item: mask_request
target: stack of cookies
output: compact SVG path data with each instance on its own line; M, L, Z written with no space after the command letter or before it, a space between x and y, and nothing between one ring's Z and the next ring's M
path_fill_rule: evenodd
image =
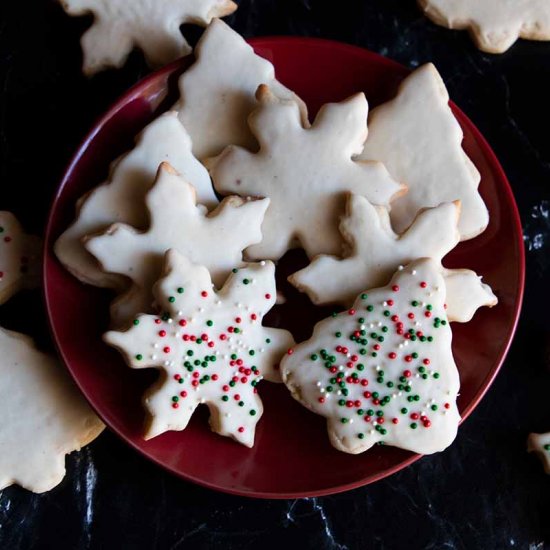
M109 180L79 201L76 219L55 244L57 257L80 281L117 291L111 310L112 326L103 339L120 351L131 368L156 368L163 372L144 397L146 439L171 430L184 430L198 404L209 405L211 430L251 447L263 410L260 396L263 383L283 382L294 398L314 413L326 417L330 442L341 451L360 454L379 442L426 454L444 450L454 439L460 419L456 403L460 380L451 349L452 322L467 323L479 308L496 306L496 296L475 271L443 268L442 260L456 245L485 231L490 216L478 190L480 175L461 147L462 130L450 110L446 88L433 65L422 66L404 80L395 98L368 113L367 97L361 92L339 103L325 104L311 122L304 102L276 79L273 67L221 20L213 19L195 49L195 63L179 78L180 101L146 127L136 141L135 148L113 164ZM263 326L262 319L277 302L275 274L279 260L292 248L303 248L310 264L288 277L291 284L308 295L314 305L335 305L336 313L314 326L311 339L297 344L288 330Z

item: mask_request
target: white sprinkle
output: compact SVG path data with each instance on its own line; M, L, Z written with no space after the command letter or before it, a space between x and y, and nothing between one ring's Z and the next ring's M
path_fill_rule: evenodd
M156 354L152 354L151 357L152 360L156 360L157 359L157 355Z
M404 267L403 265L399 265L398 268L399 271L401 271L405 268Z
M231 416L231 413L225 413L225 417L228 418L232 417Z
M201 313L202 313L206 310L202 307L201 307L197 310Z
M341 364L338 368L339 371L343 371L344 370L344 366L342 365Z
M417 274L417 271L416 270L412 270L412 272L411 272L413 276Z
M153 343L153 348L156 349L160 348L159 347L159 346L156 342L154 345Z
M350 419L349 420L349 424L352 424L354 421L354 419L352 418Z
M342 395L341 391L339 390L335 393L338 395Z
M266 262L262 260L260 263L260 264L262 267L266 265Z
M180 309L177 313L177 314L180 318L183 314L183 313Z
M263 348L260 348L259 352L262 353L266 352L265 351L265 348L261 347Z

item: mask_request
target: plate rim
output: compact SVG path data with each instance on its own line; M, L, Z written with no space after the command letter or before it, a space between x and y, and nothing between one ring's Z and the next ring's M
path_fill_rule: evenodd
M48 266L50 260L59 262L53 251L54 240L53 229L57 204L72 174L91 142L109 121L127 104L141 95L141 90L153 81L170 75L179 69L193 54L191 53L142 78L121 95L114 100L104 114L98 117L78 145L67 166L51 200L44 234L43 255L44 259L42 271L43 281L42 294L46 307L49 330L59 356L71 377L89 404L110 431L115 433L118 438L148 460L181 479L211 490L242 497L264 499L277 499L315 498L350 491L376 482L406 468L424 456L415 453L395 466L346 484L307 492L291 492L247 491L219 485L184 473L165 463L136 444L108 422L103 415L90 401L78 378L73 371L61 345L50 305ZM507 356L516 332L523 303L526 270L523 231L520 214L513 190L501 164L489 143L474 123L453 101L449 99L449 105L458 120L466 124L498 178L504 184L502 189L512 210L512 223L518 238L514 244L517 248L519 281L514 300L513 320L499 355L499 360L484 379L479 390L470 401L462 413L461 424L470 416L491 387ZM298 47L304 43L336 47L353 55L369 55L383 59L384 63L392 65L402 71L413 72L409 67L369 49L330 39L294 36L262 36L245 40L255 49L269 49L275 43L293 44Z

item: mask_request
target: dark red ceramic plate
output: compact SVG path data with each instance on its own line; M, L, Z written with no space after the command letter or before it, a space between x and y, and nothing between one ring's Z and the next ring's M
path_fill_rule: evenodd
M154 378L155 372L136 372L126 367L121 357L102 343L100 337L108 325L108 293L81 284L62 268L52 253L53 242L74 217L76 199L106 178L109 163L132 145L134 135L177 98L176 77L190 64L186 59L148 77L129 92L97 124L77 152L58 191L51 212L46 240L45 291L51 326L62 357L80 387L106 424L145 456L184 479L215 489L235 494L268 498L289 498L324 495L359 487L387 476L416 461L420 456L396 449L379 446L357 457L335 451L328 443L324 420L306 411L287 394L284 387L263 383L261 389L265 412L257 430L255 447L251 450L208 431L205 411L198 411L187 430L163 435L145 443L141 436L143 416L140 400L142 392ZM464 419L472 412L492 382L506 354L516 326L522 298L524 279L524 254L519 216L509 184L493 152L470 120L456 106L452 106L465 134L464 147L482 175L481 192L491 213L490 226L482 236L460 245L447 260L448 267L469 267L482 274L500 298L498 308L480 310L472 322L464 325L454 324L454 351L462 382L459 407ZM250 41L258 53L275 64L279 79L306 100L312 116L324 102L341 100L355 92L364 90L372 106L392 97L408 70L394 62L364 50L334 42L296 38L265 38ZM314 320L325 315L287 287L289 302L272 313L269 322L291 326L298 340L308 337ZM286 272L302 260L299 254L286 259L280 271L282 281Z

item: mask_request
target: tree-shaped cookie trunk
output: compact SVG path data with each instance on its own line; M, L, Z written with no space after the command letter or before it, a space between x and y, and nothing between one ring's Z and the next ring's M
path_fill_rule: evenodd
M221 435L229 436L249 447L253 446L255 427L264 410L258 394L258 383L265 377L272 380L279 380L278 366L282 355L294 343L291 334L285 330L262 327L262 317L275 305L276 293L273 263L267 262L246 265L243 269L234 269L221 290L215 292L208 269L193 264L174 249L166 253L166 264L164 276L155 287L155 297L158 304L165 312L163 316L139 315L127 332L108 332L104 340L121 351L132 368L157 368L163 370L160 379L146 394L144 402L149 415L145 437L151 438L169 430L184 430L197 405L204 403L210 408L212 430Z
M285 383L294 397L309 409L327 419L330 441L339 450L354 454L364 452L378 442L421 453L433 453L445 449L455 438L460 417L456 405L459 388L459 377L451 349L452 336L445 310L445 284L437 263L428 259L421 259L410 264L396 273L388 286L362 292L350 309L326 319L316 325L311 339L289 350L281 363L281 372Z

